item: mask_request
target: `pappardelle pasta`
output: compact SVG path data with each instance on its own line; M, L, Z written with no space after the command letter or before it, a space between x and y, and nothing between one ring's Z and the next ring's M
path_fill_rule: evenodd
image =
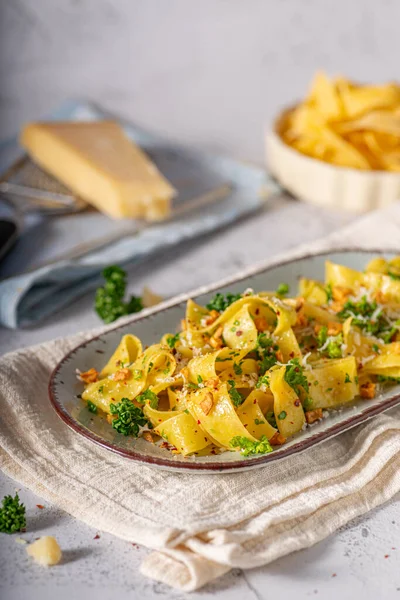
M218 294L204 307L189 299L179 333L166 333L159 343L143 349L141 341L132 334L124 335L118 347L101 372L91 369L78 375L85 385L82 397L91 412L103 411L113 428L123 435L137 435L183 456L219 453L228 450L251 456L269 452L295 434L329 415L329 410L342 406L358 398L371 399L386 385L400 382L400 257L389 260L379 257L370 262L363 273L326 260L325 283L304 278L300 279L298 297L288 297L289 287L282 283L275 292L256 292L249 289L240 294Z

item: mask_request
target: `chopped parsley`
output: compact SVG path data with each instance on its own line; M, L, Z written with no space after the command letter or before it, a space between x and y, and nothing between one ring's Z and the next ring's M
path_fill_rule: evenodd
M151 408L156 409L158 408L158 398L156 394L149 389L147 389L138 396L137 395L136 401L141 404L145 404L147 400Z
M400 383L400 377L398 378L389 376L379 375L377 377L377 381L381 383L385 383L383 382L390 383Z
M341 311L337 314L342 319L346 319L353 316L352 324L358 327L362 330L372 335L380 337L385 343L389 343L397 330L397 327L390 326L382 311L380 311L376 301L369 302L365 294L360 301L356 302L348 300ZM394 325L398 325L397 320Z
M318 333L317 339L319 346L319 350L322 351L321 348L324 347L323 352L327 354L332 359L338 358L342 358L342 346L344 342L342 332L335 336L328 336L328 328L325 326L323 326Z
M230 398L235 407L237 407L241 405L244 401L243 397L240 393L235 387L235 382L232 380L228 380L228 384L231 386L229 390L228 391Z
M270 337L268 337L264 332L258 333L257 339L256 346L255 350L259 361L259 368L262 373L264 373L277 363L276 352L279 348Z
M133 376L134 380L139 380L141 379L143 375L143 371L139 369L134 369L133 372Z
M301 396L302 393L308 394L309 390L309 384L307 379L304 374L304 370L300 363L298 358L289 361L286 367L285 371L284 380L290 385L297 395L297 396Z
M344 383L351 383L351 379L348 373L346 373Z
M257 418L255 419L254 420L255 425L261 425L265 424L265 421L263 420L261 420Z
M97 407L94 403L89 400L87 402L87 407L90 412L96 414L97 412Z
M389 270L387 274L391 279L396 280L400 280L400 274L395 273Z
M285 296L289 293L289 285L286 283L280 283L277 288L276 291L277 295L280 296L284 297Z
M240 448L240 451L243 456L251 456L259 454L264 454L274 451L268 440L264 434L259 441L253 441L243 436L236 436L230 440L230 446L234 448Z
M287 416L287 415L286 411L281 411L278 416L279 421L280 420L284 420Z
M197 378L197 380L199 384L203 382L203 379L201 375L198 375Z
M110 414L117 417L112 420L112 427L120 433L126 436L132 435L137 437L139 431L139 427L147 424L147 420L144 415L141 409L135 406L133 402L127 398L122 398L120 402L116 403L110 403Z
M126 272L118 266L113 265L104 269L102 273L105 280L104 286L97 289L95 297L95 310L101 319L106 323L110 323L122 316L138 312L144 308L141 297L131 296L127 302L124 301L126 286Z
M176 335L170 335L167 339L167 343L170 348L174 348L180 338L180 334L178 333L174 334Z
M227 308L234 302L238 300L242 297L241 294L236 294L228 293L224 296L222 293L217 293L210 301L206 306L209 311L214 310L219 312L223 312Z
M186 385L188 387L192 389L196 389L196 390L200 387L196 384L191 382L187 382Z
M313 405L312 399L309 397L308 397L304 400L303 405L303 407L305 411L307 411L311 409ZM315 383L317 383L316 381Z
M331 284L327 284L325 288L325 292L327 297L327 303L331 302L333 299L333 293L332 286Z
M241 364L237 363L233 363L233 369L235 374L237 375L241 375L243 371L242 372L242 368Z
M262 375L264 376L260 376L257 382L255 387L258 389L263 385L269 386L269 377L266 375Z
M375 344L375 342L372 346L372 350L377 353L380 353L380 349L378 345L379 344Z
M98 392L101 394L103 393L104 389L104 385L102 385L98 388Z
M14 498L10 495L5 496L2 501L2 505L0 509L0 532L10 534L18 532L26 528L25 506L20 501L18 494L16 494Z
M273 411L268 411L265 416L267 421L272 427L277 428L277 425L275 415Z

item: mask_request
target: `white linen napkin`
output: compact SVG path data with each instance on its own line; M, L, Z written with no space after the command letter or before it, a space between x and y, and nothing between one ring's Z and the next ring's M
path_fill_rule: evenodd
M186 591L195 590L234 567L250 568L266 564L293 551L313 545L355 517L388 500L400 489L400 408L393 409L352 430L300 454L274 462L260 469L235 474L203 475L169 472L134 463L96 446L67 428L58 418L49 404L47 386L51 371L64 354L79 343L95 334L97 330L46 343L6 355L0 361L0 466L7 474L61 508L99 530L106 531L129 541L145 545L153 550L142 564L142 574ZM285 254L286 258L308 252L345 247L377 248L400 251L400 205L396 204L383 211L373 213L327 238Z

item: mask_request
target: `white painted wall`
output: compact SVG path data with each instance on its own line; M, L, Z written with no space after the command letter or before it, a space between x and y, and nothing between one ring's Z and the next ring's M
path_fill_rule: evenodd
M247 159L261 161L263 156L263 124L271 120L278 109L303 94L314 71L319 67L363 80L380 81L400 77L400 0L0 0L0 134L7 135L16 131L24 121L45 114L67 97L87 97L148 127L185 142L225 151Z

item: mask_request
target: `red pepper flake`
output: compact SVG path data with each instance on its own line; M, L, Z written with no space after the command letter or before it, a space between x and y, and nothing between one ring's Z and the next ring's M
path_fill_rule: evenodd
M297 399L294 403L294 404L296 407L300 406L300 401Z
M278 316L280 315L280 311L278 309L276 312L277 317Z
M258 315L259 315L260 310L259 309L258 307L255 311L255 314Z
M290 352L289 356L292 358L294 358L294 351Z
M390 549L394 550L397 548L393 547Z
M236 330L236 336L238 336L238 337L242 335L243 333L243 331L242 330L238 330L237 332Z
M208 442L208 438L204 437L204 439L207 443Z
M247 429L248 425L249 424L244 424L244 428L245 426Z
M41 509L41 510L45 508L43 505L39 504L35 505L37 506L37 508Z
M384 556L385 560L386 559L391 555L387 554L385 555Z
M197 424L201 424L201 421L199 420L197 420Z
M331 577L335 577L338 575L335 573L333 573Z
M257 402L256 398L255 400L254 398L253 404L256 404Z
M98 534L96 534L93 539L95 540L100 539L100 535Z
M137 549L140 547L136 544L134 543L133 543L132 542L132 546Z
M216 455L216 451L214 449L210 451L210 454Z

